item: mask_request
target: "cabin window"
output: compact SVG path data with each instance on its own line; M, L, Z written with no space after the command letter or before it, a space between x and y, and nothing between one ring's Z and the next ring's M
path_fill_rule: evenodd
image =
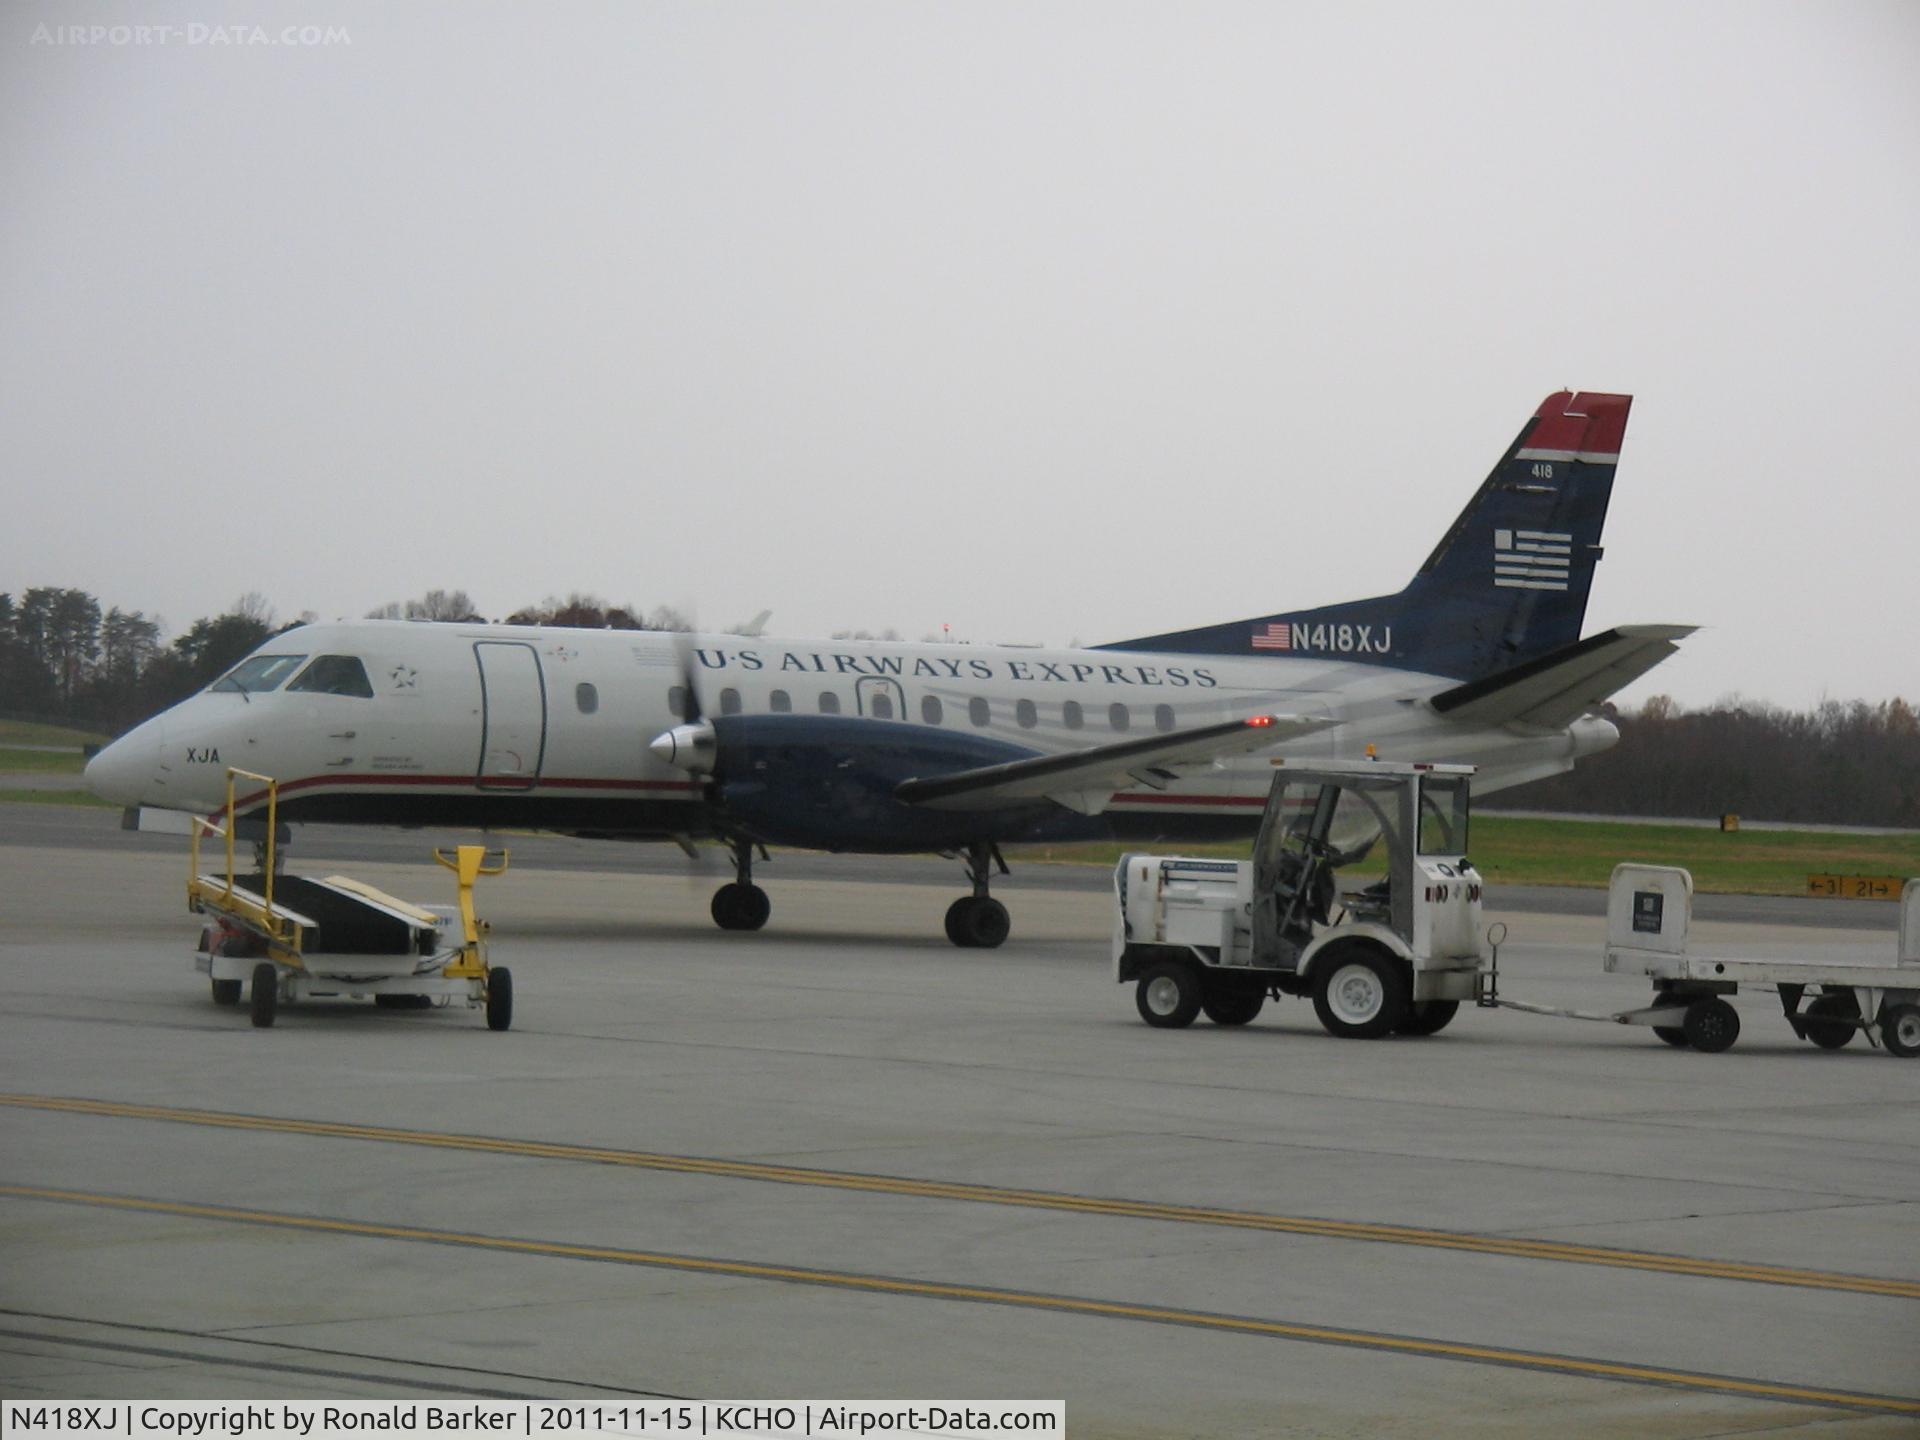
M249 658L208 687L213 690L236 690L246 693L265 693L276 689L297 669L306 658L305 654L295 655L262 655Z
M348 656L322 656L317 658L288 685L288 690L372 699L373 691L363 664L359 658Z
M788 692L783 689L775 689L770 693L769 702L769 708L772 713L790 713L792 709L791 697Z
M921 705L921 714L923 722L929 725L938 725L942 723L943 715L943 708L942 703L937 697L929 695L922 698Z
M1126 731L1130 725L1130 714L1127 706L1123 703L1115 702L1109 708L1109 720L1111 728L1115 731Z
M818 709L821 714L837 715L841 713L841 705L839 696L833 691L824 691L819 693L818 702Z
M977 727L984 727L988 725L990 718L989 702L984 698L976 696L969 700L968 710L970 722Z
M688 713L688 690L682 686L672 686L668 692L667 701L670 712L676 717L685 719Z
M741 696L738 690L728 686L722 690L720 696L720 714L725 715L736 715L742 712L742 703Z
M1176 719L1174 711L1170 705L1160 704L1155 707L1154 716L1156 728L1162 732L1172 732L1176 726Z
M577 709L584 715L591 715L597 712L599 705L597 689L592 683L583 682L576 685L575 694Z
M1037 723L1037 707L1031 699L1021 699L1016 706L1016 719L1019 727L1030 729L1035 727Z
M871 718L890 719L894 718L893 703L891 697L884 693L875 693L870 696L869 705Z
M1084 715L1082 706L1080 702L1069 700L1063 704L1063 720L1066 727L1071 730L1078 730L1084 727Z

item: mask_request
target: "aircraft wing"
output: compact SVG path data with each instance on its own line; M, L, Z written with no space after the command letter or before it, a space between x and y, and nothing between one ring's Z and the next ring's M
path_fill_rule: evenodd
M1140 785L1162 788L1182 772L1209 765L1217 758L1267 748L1280 741L1331 727L1338 722L1322 717L1261 715L1052 755L1035 756L932 777L907 779L895 787L894 796L903 802L943 810L984 810L1048 798L1082 813L1098 813L1114 790Z
M1560 728L1651 669L1678 649L1676 642L1694 632L1695 626L1644 625L1613 628L1512 668L1444 691L1430 700L1434 710L1451 719L1489 725L1514 722Z

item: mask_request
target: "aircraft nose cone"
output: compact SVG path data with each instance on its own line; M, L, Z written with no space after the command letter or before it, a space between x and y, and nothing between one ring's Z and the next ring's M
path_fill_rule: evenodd
M125 806L138 806L148 799L162 753L163 731L157 720L150 720L100 750L85 766L83 778L88 788L101 799Z

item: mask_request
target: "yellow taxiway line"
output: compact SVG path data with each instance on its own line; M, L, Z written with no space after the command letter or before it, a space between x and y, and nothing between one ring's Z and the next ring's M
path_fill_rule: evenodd
M0 1184L0 1196L364 1238L414 1241L508 1253L599 1262L910 1297L1008 1306L1054 1313L1136 1321L1526 1369L1537 1372L1710 1392L1761 1400L1920 1416L1920 1400L1560 1355L1193 1310L998 1288L502 1236L32 1186Z
M1587 1264L1699 1277L1920 1300L1920 1282L1789 1267L1404 1226L1292 1216L888 1176L619 1149L63 1097L0 1093L0 1106L273 1133L302 1135L631 1167L650 1170L872 1193L1054 1210L1080 1214L1249 1229L1333 1239L1386 1243L1567 1263Z

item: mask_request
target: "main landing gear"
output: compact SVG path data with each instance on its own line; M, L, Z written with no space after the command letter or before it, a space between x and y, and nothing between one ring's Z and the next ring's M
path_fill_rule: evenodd
M754 931L763 927L770 916L771 902L765 891L752 883L753 841L737 840L731 846L736 880L719 888L711 899L711 915L720 929L732 931ZM766 851L761 848L761 858L767 858Z
M989 895L989 880L995 864L1002 875L1011 873L995 844L981 843L967 847L967 874L973 886L972 894L956 899L945 914L946 935L954 945L964 948L994 948L1003 943L1010 933L1010 917L1006 907Z

